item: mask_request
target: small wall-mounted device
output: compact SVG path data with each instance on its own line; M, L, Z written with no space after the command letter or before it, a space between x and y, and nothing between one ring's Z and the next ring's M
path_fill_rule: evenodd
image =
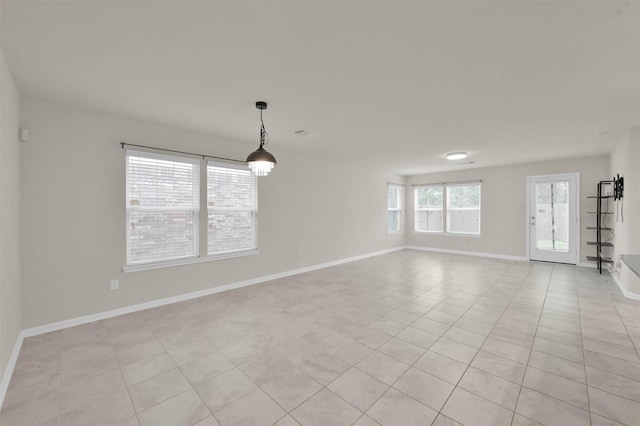
M110 281L110 289L113 290L118 290L119 288L119 280L114 279Z
M27 142L29 141L30 133L29 129L24 128L20 128L19 131L18 136L19 134L19 140L22 142Z

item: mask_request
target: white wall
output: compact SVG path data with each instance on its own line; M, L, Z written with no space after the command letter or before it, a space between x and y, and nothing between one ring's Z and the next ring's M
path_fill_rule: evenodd
M615 235L613 252L614 268L619 271L622 266L619 261L619 254L640 254L640 127L636 127L625 133L612 152L610 158L610 176L619 175L624 177L624 196L622 202L613 208L621 209L624 214L624 222L621 217L613 223ZM631 279L626 279L623 284L627 290L640 294L640 287L630 288ZM629 274L624 275L631 278Z
M20 124L20 98L3 54L0 52L0 184L0 377L2 377L21 329L20 263L20 238L19 234L20 224L20 194L19 190L20 178L20 143L18 139L18 132Z
M585 242L594 238L593 231L585 230L586 226L594 221L593 215L587 215L586 211L593 210L594 207L585 196L595 194L597 181L608 178L608 156L593 157L496 167L472 169L468 170L407 177L407 222L409 226L406 240L408 245L522 257L526 255L526 241L528 228L526 224L527 186L527 176L580 172L581 233L581 262L586 262L585 256L594 254L592 247L586 246ZM470 237L416 234L413 230L413 191L410 185L443 182L465 181L466 180L482 180L481 237Z
M227 260L124 274L121 269L125 261L125 217L124 154L119 145L120 141L234 158L244 158L256 146L235 141L223 141L214 136L33 99L22 99L23 125L31 129L31 140L22 147L22 188L23 324L26 328L285 271L399 246L404 243L404 235L388 236L386 232L387 181L404 182L402 177L299 156L280 150L274 136L270 148L280 163L269 176L259 179L258 255ZM109 279L120 279L120 291L109 291Z

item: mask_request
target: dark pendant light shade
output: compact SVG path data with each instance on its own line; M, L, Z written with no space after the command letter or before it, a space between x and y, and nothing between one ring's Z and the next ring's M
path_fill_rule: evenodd
M256 176L266 176L273 168L277 163L275 157L270 153L264 149L264 145L268 143L268 135L266 131L262 117L262 111L267 108L267 103L259 100L256 104L256 108L260 110L260 119L261 123L260 134L260 144L258 149L250 154L247 158L246 161L249 167Z

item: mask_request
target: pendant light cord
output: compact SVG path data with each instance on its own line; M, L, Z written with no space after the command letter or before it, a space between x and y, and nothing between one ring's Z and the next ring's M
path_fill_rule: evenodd
M262 118L263 112L262 108L261 110L260 108L260 119L261 123L260 136L260 147L261 147L269 143L269 137L264 125L263 116Z

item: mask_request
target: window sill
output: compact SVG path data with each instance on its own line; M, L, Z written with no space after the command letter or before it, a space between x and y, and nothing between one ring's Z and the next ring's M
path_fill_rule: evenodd
M165 268L179 266L201 263L247 256L259 254L259 249L248 249L250 250L245 250L207 256L168 261L150 263L131 265L126 265L122 267L123 273L128 273L148 270Z
M481 234L477 234L455 233L439 232L419 231L414 231L414 234L421 235L446 236L444 237L458 237L477 238L481 238Z
M387 232L387 235L390 236L402 235L405 232L401 231L396 231L394 232Z

